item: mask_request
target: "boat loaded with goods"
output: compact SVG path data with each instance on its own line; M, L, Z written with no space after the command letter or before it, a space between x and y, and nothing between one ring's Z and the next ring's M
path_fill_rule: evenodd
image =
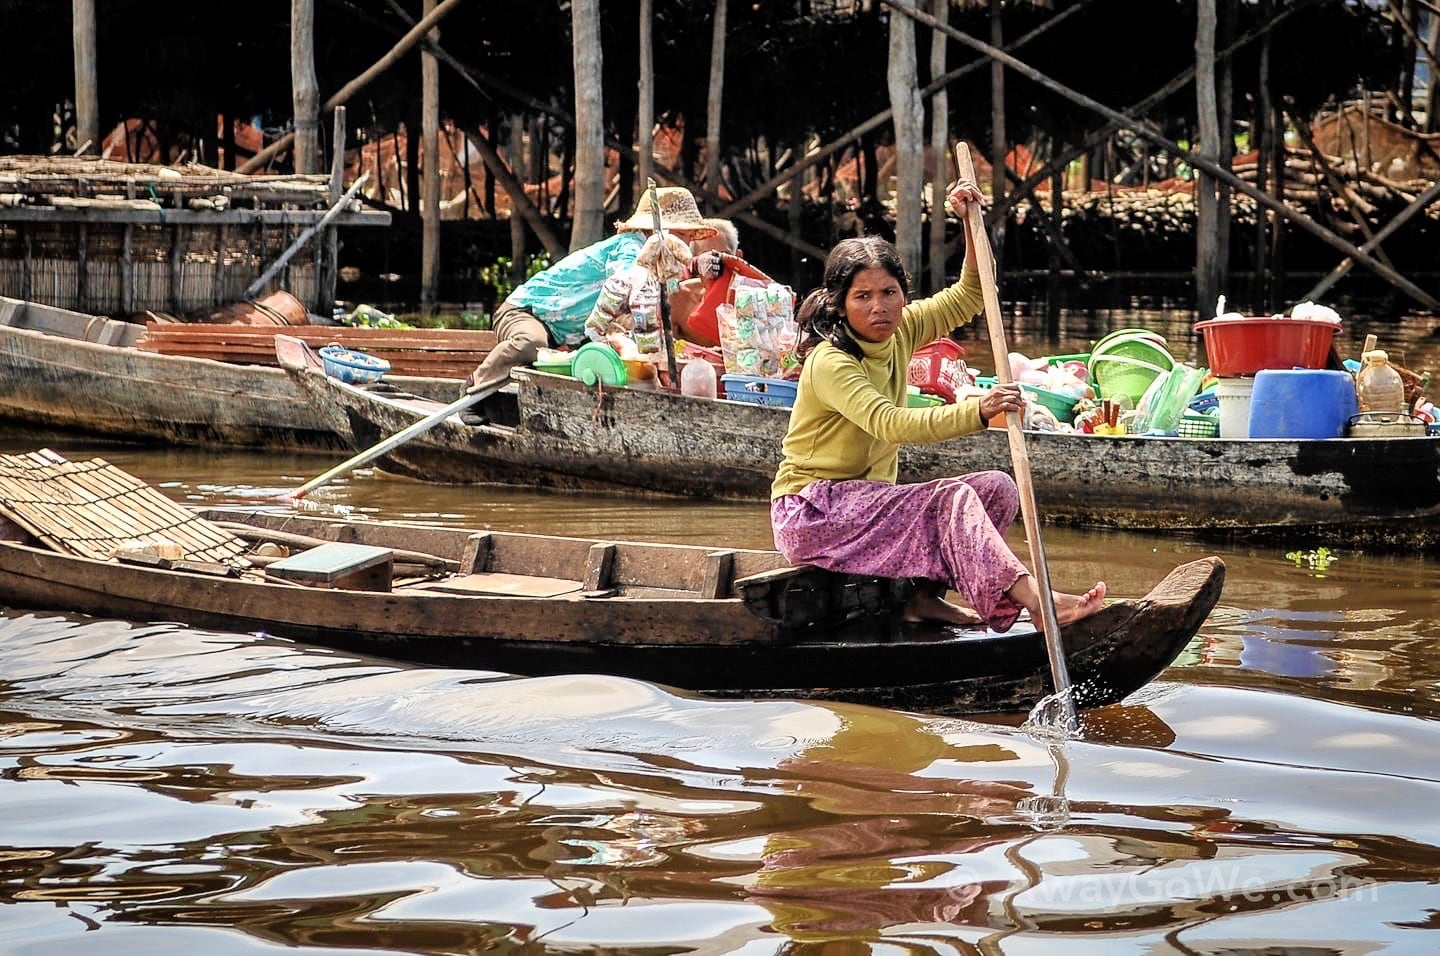
M1440 549L1440 426L1426 394L1428 378L1397 365L1370 339L1359 361L1336 356L1339 315L1325 306L1301 302L1288 315L1248 316L1226 310L1222 296L1214 317L1195 323L1209 366L1177 360L1164 336L1141 328L1115 330L1083 353L1032 358L1011 352L1007 371L1027 392L1026 439L1040 518L1049 523L1210 536L1272 539L1288 545L1391 549ZM635 382L632 366L604 343L590 342L575 351L545 350L534 367L515 369L510 386L478 403L469 416L443 415L375 459L383 471L448 483L508 483L560 489L638 491L735 499L767 499L796 387L793 320L777 332L707 349L677 342L678 389L658 362ZM385 379L366 387L338 381L310 349L278 335L279 360L350 448L361 452L443 410L444 404ZM981 392L996 380L970 368L960 343L945 338L917 350L911 362L909 406L920 409ZM901 482L1010 466L1006 433L1000 427L952 441L901 449ZM706 387L712 370L719 384L714 400Z
M589 539L306 516L279 509L193 511L100 458L72 462L49 450L0 457L0 592L9 608L37 608L246 631L419 663L534 675L589 672L633 677L718 696L824 698L954 714L1027 711L1054 688L1044 635L1024 620L1005 633L902 621L909 583L791 566L775 551ZM1059 630L1078 706L1097 706L1123 699L1169 666L1197 632L1221 595L1225 565L1213 556L1182 564L1139 598L1109 600L1100 611Z

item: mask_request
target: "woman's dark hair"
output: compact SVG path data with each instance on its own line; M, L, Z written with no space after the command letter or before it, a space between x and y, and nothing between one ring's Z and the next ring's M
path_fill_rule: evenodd
M877 235L845 239L836 244L827 258L821 287L810 292L799 306L796 317L801 337L798 353L802 360L823 340L859 359L863 354L859 345L849 333L843 310L844 302L856 275L864 269L882 268L898 281L908 301L910 284L902 259L893 244Z

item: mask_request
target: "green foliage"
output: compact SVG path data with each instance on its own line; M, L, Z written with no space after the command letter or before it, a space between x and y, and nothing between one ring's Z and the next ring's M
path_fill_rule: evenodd
M1324 577L1330 566L1336 559L1328 548L1321 547L1316 549L1307 551L1294 551L1286 553L1286 558L1299 567L1304 567L1314 571L1317 578Z
M490 264L481 268L479 272L479 280L495 289L495 303L502 302L516 286L511 279L512 259L503 256L497 258ZM550 266L551 261L548 253L542 252L528 258L523 277L527 280Z
M407 329L416 327L408 323L401 321L391 314L387 313L367 304L362 303L357 305L353 311L346 318L347 324L359 327L391 329Z
M494 303L498 306L516 287L511 278L511 259L503 256L480 268L476 274L480 281L494 289ZM450 327L468 330L490 330L493 324L493 312L466 308L454 321L443 318L437 319L438 327ZM552 265L548 253L541 252L527 259L523 279L528 279Z

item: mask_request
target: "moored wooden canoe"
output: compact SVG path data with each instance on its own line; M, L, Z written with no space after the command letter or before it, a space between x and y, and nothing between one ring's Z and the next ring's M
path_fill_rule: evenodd
M1440 551L1440 437L1371 438L1314 440L1103 437L1031 431L1025 435L1041 520L1057 524L1354 548ZM789 416L785 408L624 388L591 389L573 378L518 368L513 392L493 396L480 409L491 421L479 426L451 418L379 460L385 470L425 480L452 483L507 482L540 487L649 492L740 499L767 499ZM291 370L336 431L357 450L369 447L441 407L398 390L379 393L341 384L313 370ZM993 429L947 442L903 448L900 479L910 482L991 469L1011 470L1006 433Z

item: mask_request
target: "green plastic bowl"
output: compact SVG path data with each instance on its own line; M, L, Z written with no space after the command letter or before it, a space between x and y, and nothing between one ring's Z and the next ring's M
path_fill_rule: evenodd
M1072 421L1075 407L1079 400L1078 398L1029 384L1021 383L1022 389L1031 395L1042 405L1051 411L1060 422L1068 423Z

